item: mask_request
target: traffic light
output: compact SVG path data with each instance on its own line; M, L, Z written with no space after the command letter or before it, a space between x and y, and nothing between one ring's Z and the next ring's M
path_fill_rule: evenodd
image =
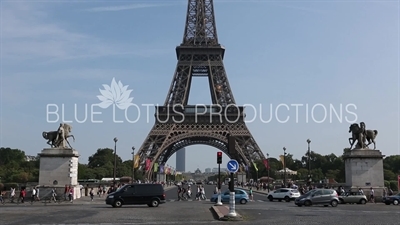
M222 162L222 152L217 152L217 164L221 164Z

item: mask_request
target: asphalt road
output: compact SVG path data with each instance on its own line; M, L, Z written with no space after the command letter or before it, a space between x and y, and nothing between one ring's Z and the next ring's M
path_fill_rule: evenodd
M208 201L177 201L176 188L166 190L167 203L155 208L150 208L146 206L124 206L120 209L105 205L104 198L96 197L92 203L87 197L77 200L73 203L49 204L36 203L32 205L28 204L10 204L0 205L0 224L4 225L65 224L85 224L89 225L102 224L128 225L133 224L220 224L232 224L232 222L217 221L210 209L213 204ZM236 204L236 212L243 216L244 221L235 223L256 225L267 224L302 224L306 225L319 224L327 225L350 224L399 224L400 214L400 206L387 206L383 204L349 205L340 205L336 208L315 206L316 207L296 207L293 202L269 202L264 194L255 193L253 201L244 205ZM215 186L205 185L208 199L212 194ZM222 191L228 190L228 186L223 186Z

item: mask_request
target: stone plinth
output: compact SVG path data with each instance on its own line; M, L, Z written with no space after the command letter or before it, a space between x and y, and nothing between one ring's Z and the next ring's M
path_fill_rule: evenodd
M369 194L369 190L372 186L375 192L375 196L381 196L383 191L384 185L383 163L383 159L384 155L378 150L360 149L356 149L347 152L343 154L343 158L345 162L345 167L346 185L348 188L355 189L362 188L367 196Z
M78 161L79 155L77 151L73 149L68 149L46 148L39 154L40 158L39 183L38 185L44 187L54 187L58 188L65 187L65 185L72 186L74 189L74 198L80 198L79 190L79 186L77 178L78 174Z

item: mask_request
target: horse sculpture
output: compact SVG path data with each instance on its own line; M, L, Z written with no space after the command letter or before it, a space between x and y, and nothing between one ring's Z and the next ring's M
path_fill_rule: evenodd
M378 130L365 130L364 132L365 126L364 122L360 123L361 127L356 123L351 124L349 128L349 133L353 133L351 138L349 138L350 149L352 149L352 148L355 143L356 140L357 142L356 148L365 149L363 148L368 148L369 145L373 143L374 145L374 151L376 148L376 144L375 139L378 134ZM364 141L368 141L367 145Z
M64 123L65 124L60 124L60 127L62 127L64 132L62 133L64 133L63 137L60 138L58 135L59 135L59 131L56 131L42 132L42 135L44 139L48 140L47 143L48 144L53 148L61 148L65 147L63 143L64 139L66 141L70 148L72 148L68 140L68 138L72 137L74 142L75 140L75 139L73 135L69 134L72 130L72 126L68 124Z

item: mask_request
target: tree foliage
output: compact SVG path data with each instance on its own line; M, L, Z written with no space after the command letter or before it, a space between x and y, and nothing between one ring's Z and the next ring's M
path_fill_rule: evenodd
M24 183L30 181L37 181L39 172L39 160L37 159L30 161L26 161L26 156L24 151L17 149L5 148L1 147L0 150L0 182L6 183L15 182Z
M334 179L339 182L345 182L345 168L343 158L334 154L322 155L315 152L311 151L309 156L307 151L300 159L296 159L289 153L285 159L286 167L297 172L296 176L290 178L301 180L306 180L308 176L308 169L310 168L313 182L328 178ZM0 148L0 183L14 183L37 182L38 180L40 163L39 158L31 161L26 161L26 156L24 151L18 149L4 148ZM101 179L106 177L110 178L113 177L114 165L114 150L107 148L101 148L88 158L88 164L78 164L78 179ZM384 177L388 186L394 186L397 181L397 175L400 174L400 155L387 156L383 161L384 169ZM133 168L133 163L131 159L124 161L116 154L116 177L132 176ZM258 172L252 165L249 169L248 174L252 179L268 176L268 171L261 160L255 162L257 166ZM278 159L270 157L269 159L269 176L276 179L282 179L282 177L275 172L283 168L283 163ZM142 179L143 175L142 171L135 170L135 179ZM349 149L343 149L345 153Z

